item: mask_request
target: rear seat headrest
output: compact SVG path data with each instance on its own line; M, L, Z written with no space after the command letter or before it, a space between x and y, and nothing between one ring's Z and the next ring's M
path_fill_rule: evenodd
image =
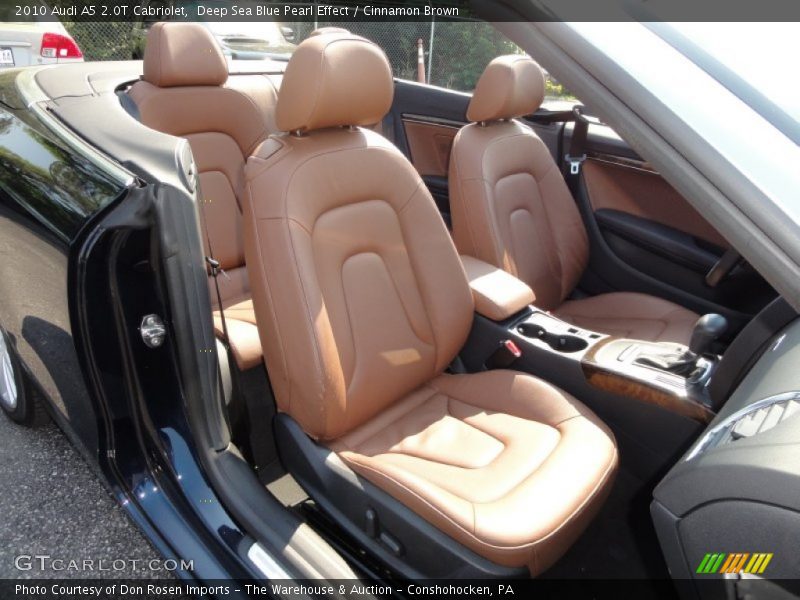
M336 31L323 33L308 38L298 46L288 64L283 78L276 108L276 120L278 128L283 131L307 131L335 126L362 125L373 125L381 120L390 109L393 96L393 83L391 67L382 49L367 39L346 32Z
M496 58L489 63L478 81L466 114L468 120L472 122L481 122L520 117L535 112L543 102L545 85L543 72L540 66L529 57L522 55L504 55Z
M148 33L144 55L144 80L159 87L196 86L220 86L225 83L228 77L228 69L226 60L219 46L209 31L198 23L168 22L158 22L153 25Z

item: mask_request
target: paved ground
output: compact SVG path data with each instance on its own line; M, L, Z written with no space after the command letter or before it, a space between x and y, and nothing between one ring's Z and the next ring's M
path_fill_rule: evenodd
M33 430L18 426L0 412L0 578L37 577L77 578L94 577L156 577L160 575L142 566L159 557L98 480L93 472L56 426L52 424ZM112 567L112 561L125 561L125 569L100 572L48 569L40 570L36 559L31 560L33 569L22 572L15 567L15 561L25 567L28 559L16 559L21 555L48 555L53 559L63 559L66 567L70 560L94 559L95 571L101 558L108 569ZM132 560L142 561L133 569Z

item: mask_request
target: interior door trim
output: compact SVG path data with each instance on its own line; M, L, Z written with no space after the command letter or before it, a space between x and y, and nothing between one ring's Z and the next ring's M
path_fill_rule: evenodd
M601 163L610 164L618 166L646 172L655 175L660 175L649 163L643 160L611 155L606 153L587 151L587 158L594 160Z
M461 122L439 117L419 115L417 114L403 113L401 116L403 122L414 122L423 124L434 125L455 129L462 129L466 124L465 122Z

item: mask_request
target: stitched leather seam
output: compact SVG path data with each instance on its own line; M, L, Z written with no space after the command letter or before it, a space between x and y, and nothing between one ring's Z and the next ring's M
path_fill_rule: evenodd
M409 415L413 411L423 404L429 402L432 398L440 393L439 391L432 388L427 388L432 390L432 393L413 405L401 415L398 415L394 422L399 421ZM350 446L345 440L340 438L337 442L342 444L347 449L355 453L361 453L358 449L368 443L377 436L383 433L386 428L383 428L363 440L355 447Z
M542 538L530 544L534 551L534 558L539 559L535 547L555 536L589 507L600 490L602 490L618 466L618 459L617 448L615 440L611 438L612 443L614 450L612 457L602 476L584 500L558 527Z
M266 275L265 266L262 253L262 247L260 241L260 234L257 226L258 220L253 212L250 216L253 230L253 234L258 250L255 257L257 263L254 268L257 267L261 275L263 287L269 299L268 306L270 313L270 322L275 328L275 334L280 350L281 370L284 375L288 385L287 412L291 413L293 390L293 386L286 361L287 355L283 338L281 331L280 321L276 314L275 303L269 278ZM245 186L246 191L250 199L250 208L254 210L252 199L252 189L249 181L246 181ZM266 368L266 353L264 353L264 363Z
M411 326L411 330L420 342L436 349L435 333L426 311L425 315L428 328L433 341L429 342L423 339L415 326L395 278L382 253L378 250L352 253L342 261L342 265L355 255L370 253L377 255L381 260L402 306L406 319ZM350 203L330 209L319 214L316 218L312 227L315 231L320 218L334 210L353 207L363 203L380 202L386 204L395 214L399 216L417 193L423 183L421 180L399 210L395 210L393 206L387 201L378 199L366 200ZM421 303L426 304L423 298L410 253L407 253L408 263L417 286ZM400 219L398 218L397 223L401 238L406 246L405 237ZM309 234L313 237L313 232L297 221L292 217L286 217L293 220Z
M253 142L242 152L246 156L251 155L254 149L267 138L269 137L270 133L265 125L265 123ZM221 89L228 90L244 98L252 107L256 112L256 114L261 115L262 111L253 98L243 91L232 87L221 87Z
M563 301L569 290L565 290L564 271L564 267L558 242L560 236L554 234L554 223L548 207L548 203L543 192L541 182L549 175L552 170L556 168L555 162L551 161L549 166L540 179L532 174L532 177L537 187L544 215L547 222L548 233L550 234L549 242L552 242L551 247L555 248L555 253L551 252L546 252L546 258L559 290L559 301ZM557 263L557 269L553 270L553 268Z
M398 150L384 146L371 146L366 143L363 145L315 152L298 163L285 177L281 200L283 207L283 215L275 219L285 221L289 240L289 247L294 266L295 274L303 295L302 301L305 308L307 319L304 325L311 335L313 342L312 353L317 376L321 375L321 357L319 351L319 341L315 330L309 324L314 322L312 317L305 286L300 275L295 246L289 228L288 193L294 179L301 168L314 159L322 156L353 151L362 151L366 149L381 150L394 154ZM248 189L255 214L255 200L252 190L252 182L266 170L285 156L279 156L278 161L264 161L259 170L248 179ZM284 358L284 370L289 381L289 397L287 402L290 413L295 390ZM323 400L322 405L323 421L325 425L320 437L328 436L327 425L327 414L326 405ZM267 280L262 262L262 277ZM413 192L420 186L418 182ZM257 220L272 220L255 218Z
M431 366L431 378L435 377L439 360L439 341L434 327L429 316L428 306L423 291L423 287L420 283L418 275L418 266L415 262L413 253L407 252L408 261L422 302L425 308L424 314L432 339L432 344L427 344L433 346L435 359ZM424 183L420 177L415 188L411 193L398 212L398 217L406 208L417 195ZM398 218L398 223L402 240L405 248L411 248L412 246L406 242L406 237L402 220Z
M353 328L353 317L344 284L344 264L353 256L349 256L342 261L339 270L339 281L347 319L347 326L350 336L350 348L352 352L353 362L350 373L345 375L346 387L345 394L349 396L350 390L350 385L354 377L358 361L358 354L355 340L356 338ZM349 419L347 423L349 430ZM337 345L337 354L338 352L338 342Z
M306 313L307 319L304 324L313 342L313 348L311 353L313 357L316 376L324 380L322 362L322 358L320 354L320 344L316 330L313 326L314 320L308 301L308 295L305 283L302 278L293 237L291 232L290 221L286 220L286 226L291 256L294 266L294 273L302 291L302 296L301 301ZM322 436L328 436L328 418L327 403L323 401L320 403L323 425L323 429ZM323 390L324 395L328 390ZM314 275L316 279L316 273Z
M224 171L220 169L216 169L212 168L207 170L201 171L198 172L198 176L204 174L214 173L218 173L222 175L227 181L232 193L234 200L236 206L240 217L242 216L243 210L239 199L232 182L228 176ZM200 187L198 184L198 188Z
M463 190L463 180L459 174L457 145L465 128L459 131L455 136L451 150L451 160L454 169L462 206L461 211L466 224L472 251L477 256L479 254L475 240L472 219L469 218L470 211L466 208L466 197Z
M451 410L451 401L456 399L439 392L438 393L446 398L446 409L445 414L460 421L464 425L482 433L500 443L504 448L498 453L487 464L477 467L464 467L451 463L416 455L409 452L394 450L389 450L383 454L391 454L409 457L440 465L470 470L476 470L488 467L507 451L509 446L500 438L476 425L453 416ZM556 430L559 439L547 457L541 462L534 466L515 483L509 487L501 494L493 499L482 502L474 501L447 490L451 494L473 505L482 505L494 503L511 493L531 477L552 455L561 442L562 436L556 426L573 418L583 416L579 414L563 420L555 425L541 424ZM455 400L466 406L480 410L485 410L480 407L460 400ZM406 416L414 409L431 400L434 396L430 397L410 410L402 416ZM437 483L421 475L417 475L436 485ZM395 422L401 418L400 416Z
M479 179L484 183L485 190L488 191L486 201L482 203L485 216L490 233L491 242L494 250L498 266L503 263L502 238L497 222L496 205L496 189L497 181L492 181L481 177L486 171L484 163L490 150L495 144L518 137L525 135L521 133L507 135L504 134L494 139L487 144L482 153L480 162L481 168ZM508 265L513 269L513 275L518 275L519 271L516 264L516 260L512 257L511 259L512 265Z
M213 90L229 91L248 100L252 104L255 102L244 93L233 88L189 85L185 86L177 86L165 88L149 84L154 89L149 100L154 102L159 106L163 106L163 99L158 97L159 91L163 94L170 94L177 95L182 94L191 95L196 92L196 88L203 88L204 91ZM261 131L263 135L260 134L255 141L245 150L230 131L226 131L217 129L203 129L175 134L167 132L145 124L148 128L177 137L181 137L185 138L191 135L200 135L208 133L215 133L228 136L233 140L243 156L243 161L251 156L250 150L256 147L270 136L269 132L264 124ZM260 114L261 110L254 104L254 109ZM141 111L143 107L137 103Z
M482 433L500 443L503 448L487 463L483 465L475 467L466 467L421 456L405 451L390 450L385 454L392 454L411 457L428 462L458 468L470 470L476 470L485 468L494 462L500 456L504 453L508 446L505 442L491 433L463 420L453 416L450 408L450 404L453 398L441 393L445 398L445 415L455 419L464 425ZM463 402L461 403L472 407L474 406ZM465 498L461 498L468 502L470 501Z
M616 452L599 481L581 504L555 529L544 537L525 544L517 545L499 546L479 539L474 532L476 525L473 518L473 531L468 530L432 504L426 499L405 485L373 467L363 464L353 457L346 461L356 465L360 468L370 472L377 476L390 482L416 498L445 520L472 540L476 545L504 552L510 552L533 549L538 545L557 534L588 506L608 479L617 464Z

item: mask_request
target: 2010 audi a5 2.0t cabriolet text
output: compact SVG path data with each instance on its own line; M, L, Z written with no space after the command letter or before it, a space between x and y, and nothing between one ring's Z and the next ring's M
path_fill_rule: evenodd
M51 415L98 471L128 513L165 557L193 561L180 575L195 584L223 579L346 580L377 596L471 593L468 580L496 580L480 585L570 585L574 597L596 597L600 579L637 579L637 594L710 598L792 593L800 531L800 135L796 86L778 85L765 71L796 77L768 60L776 44L798 44L793 24L741 24L538 22L493 22L509 52L488 60L471 93L400 78L383 49L351 26L301 31L289 61L227 59L208 27L192 22L158 22L149 27L142 61L93 62L35 67L0 72L0 326L0 405L13 420L30 425ZM556 85L579 96L551 102ZM289 584L269 594L295 594Z

